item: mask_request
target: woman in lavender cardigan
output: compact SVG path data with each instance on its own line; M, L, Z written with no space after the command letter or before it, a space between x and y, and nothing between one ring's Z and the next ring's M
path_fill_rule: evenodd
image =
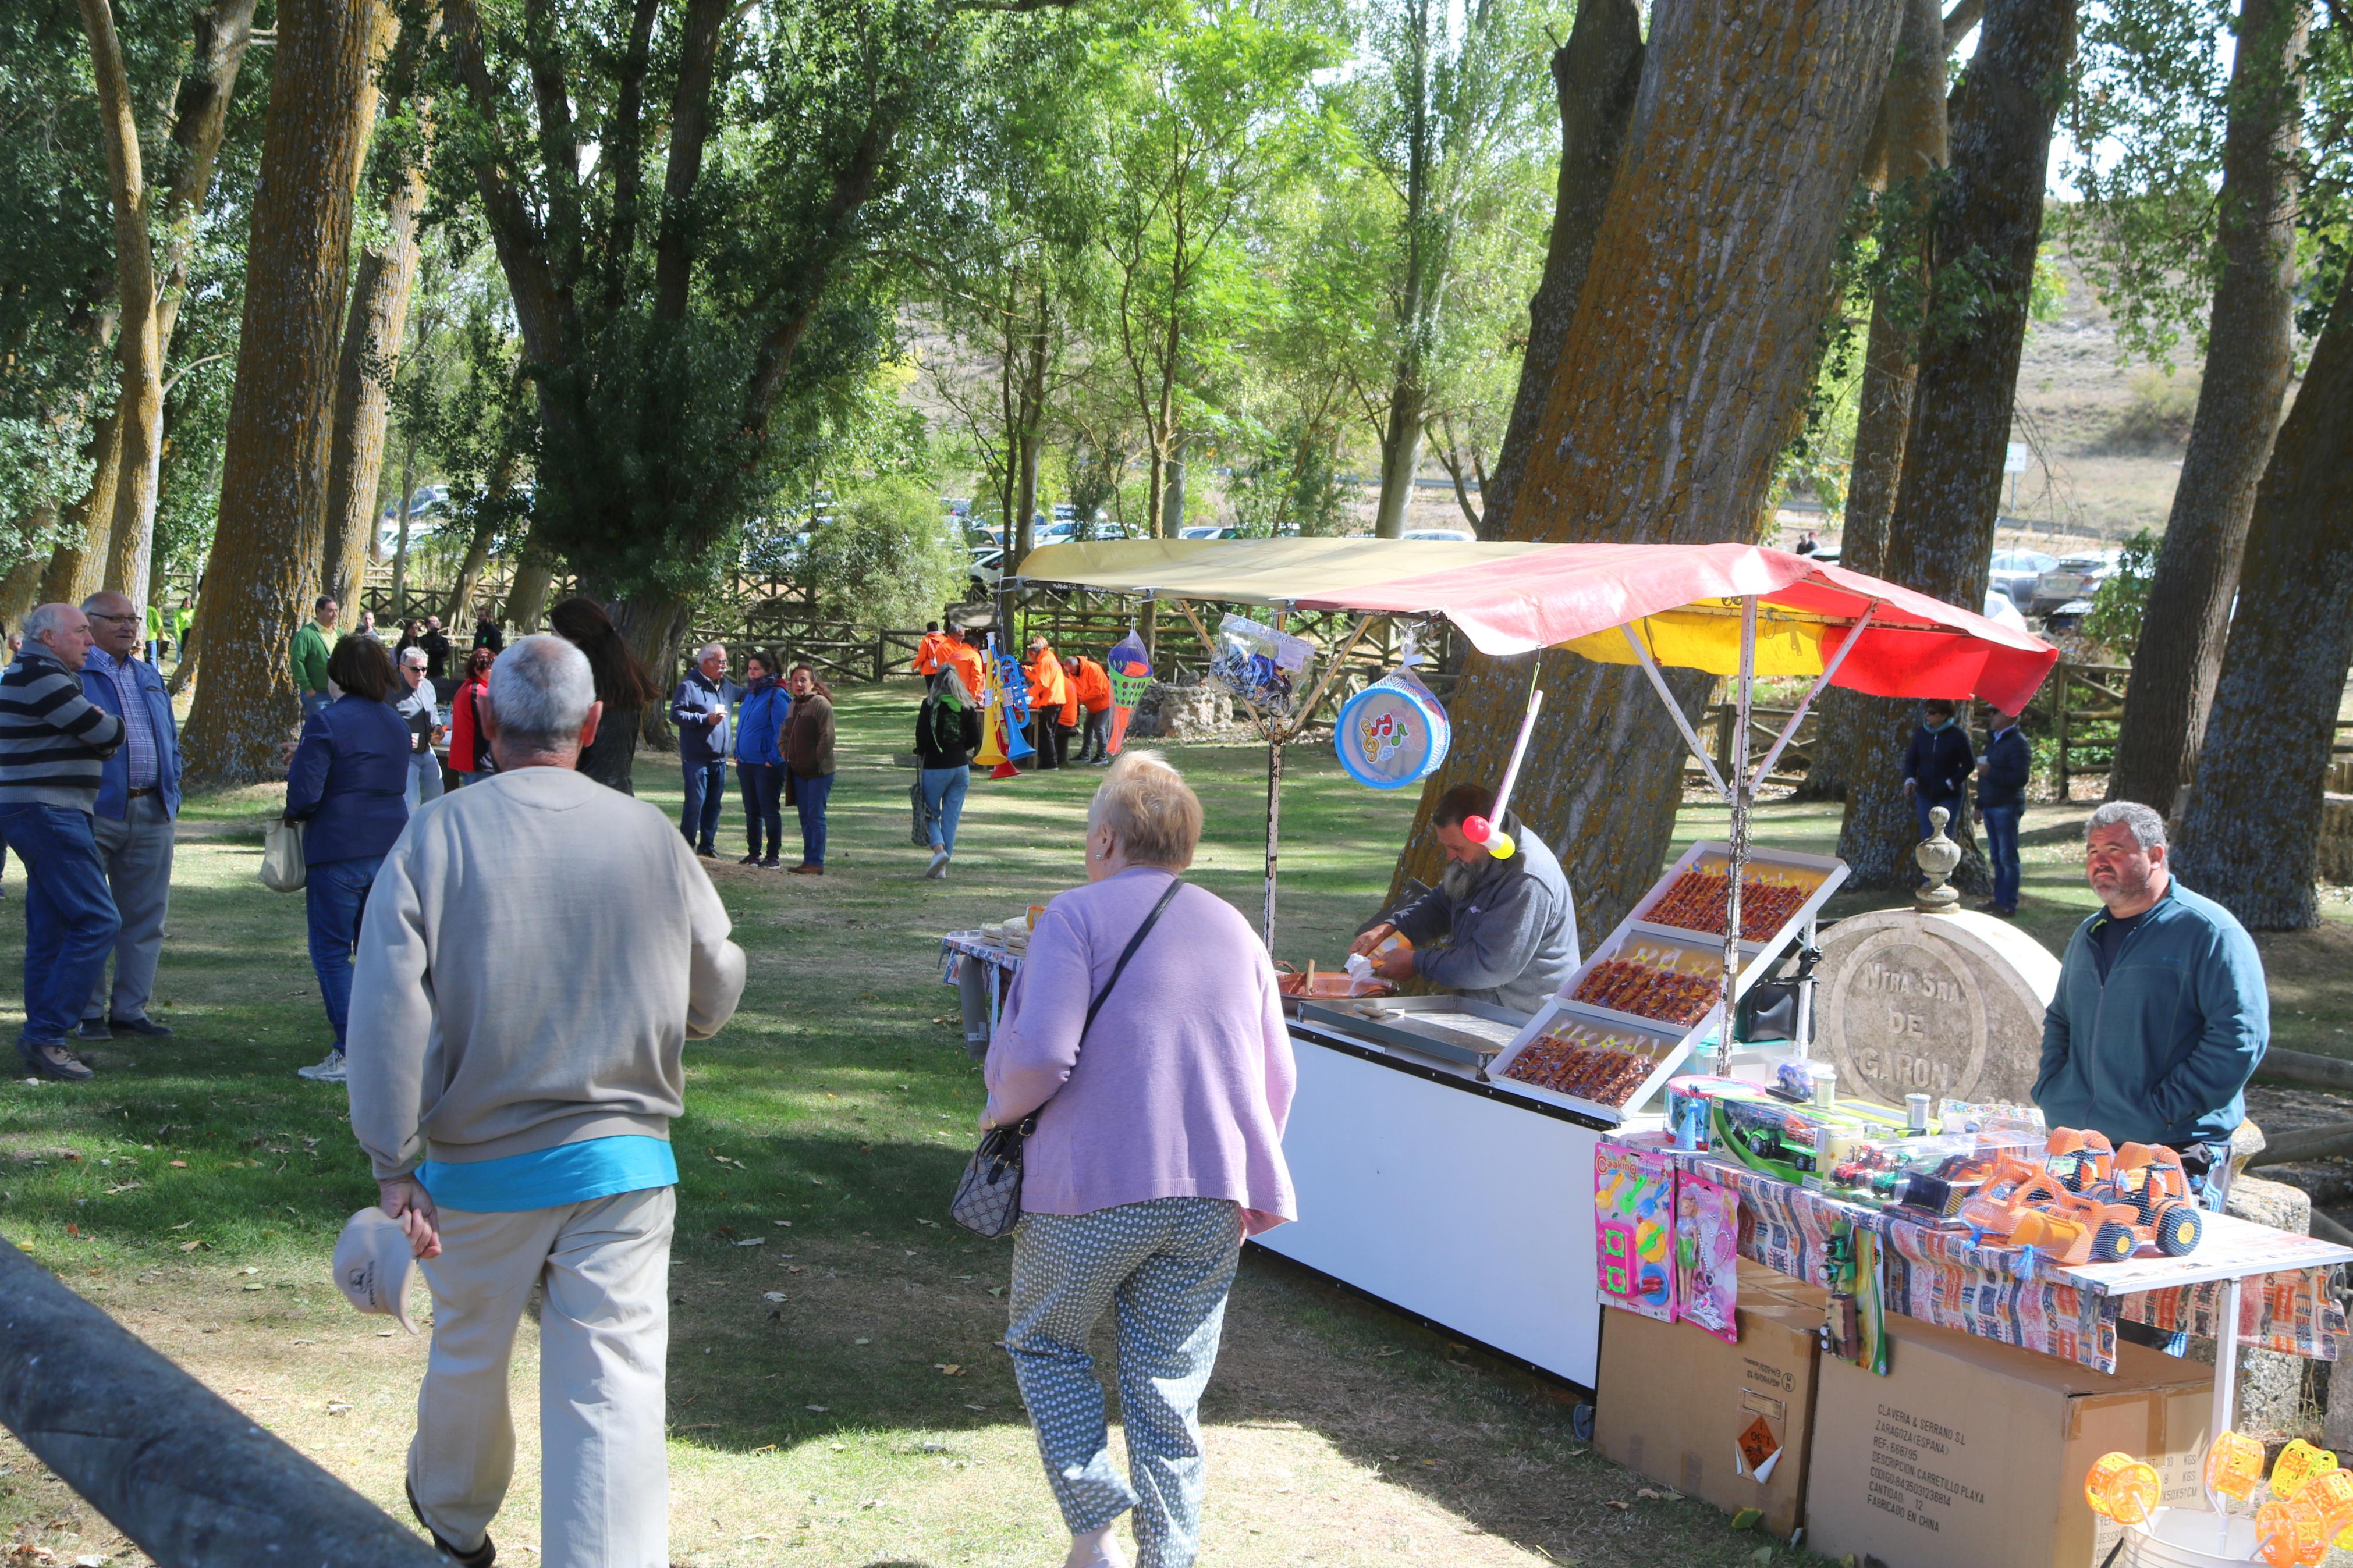
M1199 800L1156 752L1129 752L1117 761L1089 807L1087 886L1060 894L1039 919L986 1062L988 1127L1039 1114L1028 1148L1006 1338L1050 1484L1073 1540L1065 1568L1120 1568L1127 1561L1112 1528L1129 1509L1144 1568L1183 1568L1196 1559L1205 1472L1197 1405L1213 1368L1241 1239L1297 1216L1281 1142L1296 1075L1271 967L1252 930L1233 907L1198 887L1178 887L1081 1040L1086 1014L1132 938L1194 856L1203 824ZM1118 1319L1120 1396L1134 1485L1115 1472L1108 1449L1104 1402L1087 1348L1093 1326L1108 1307Z

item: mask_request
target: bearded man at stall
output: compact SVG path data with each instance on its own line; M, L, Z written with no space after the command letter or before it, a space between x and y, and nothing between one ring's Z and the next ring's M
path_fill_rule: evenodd
M1407 904L1358 937L1350 951L1368 956L1394 932L1412 945L1394 948L1377 962L1374 973L1392 980L1420 979L1466 997L1525 1015L1535 1013L1579 966L1580 953L1574 901L1563 870L1550 848L1511 813L1496 826L1512 835L1514 853L1501 859L1462 833L1467 817L1489 817L1495 802L1494 787L1463 783L1447 791L1437 806L1433 826L1448 861L1440 886Z

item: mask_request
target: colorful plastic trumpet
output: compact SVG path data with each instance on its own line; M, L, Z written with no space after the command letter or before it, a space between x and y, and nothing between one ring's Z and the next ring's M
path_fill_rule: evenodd
M2154 1466L2121 1452L2110 1452L2094 1462L2086 1478L2085 1491L2088 1503L2095 1513L2126 1526L2140 1523L2148 1518L2162 1493L2159 1477Z

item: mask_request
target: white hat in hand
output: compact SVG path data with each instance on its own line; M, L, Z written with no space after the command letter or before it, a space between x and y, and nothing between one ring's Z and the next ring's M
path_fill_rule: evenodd
M333 1268L337 1286L353 1307L362 1312L391 1315L412 1335L419 1331L407 1314L406 1294L415 1266L412 1246L400 1223L375 1205L355 1212L343 1228L333 1253Z

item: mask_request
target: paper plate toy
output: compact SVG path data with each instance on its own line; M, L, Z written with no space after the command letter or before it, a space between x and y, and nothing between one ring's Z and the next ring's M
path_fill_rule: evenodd
M1335 747L1343 767L1356 782L1375 789L1392 790L1417 784L1440 768L1451 745L1451 722L1436 698L1409 669L1400 668L1350 698L1338 713Z

